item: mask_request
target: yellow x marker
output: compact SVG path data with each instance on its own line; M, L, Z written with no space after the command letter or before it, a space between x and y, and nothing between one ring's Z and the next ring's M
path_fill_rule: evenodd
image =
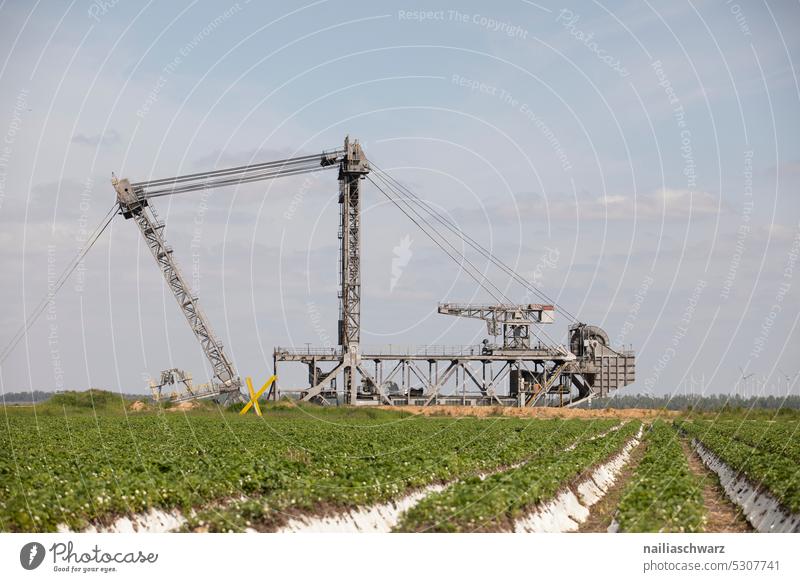
M247 385L250 396L250 400L239 413L242 415L246 414L251 407L254 407L255 411L258 416L262 416L261 410L258 402L258 398L273 384L277 377L276 375L272 375L256 394L254 390L251 377L247 377L246 380Z

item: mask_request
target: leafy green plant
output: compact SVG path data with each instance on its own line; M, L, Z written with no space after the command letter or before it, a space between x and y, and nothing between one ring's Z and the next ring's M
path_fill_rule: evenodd
M657 419L652 425L645 438L647 449L634 474L624 491L618 507L617 518L621 531L634 532L702 532L705 521L701 482L691 471L677 433L671 426Z
M690 436L698 440L733 469L740 472L756 485L761 485L767 489L792 512L800 512L800 473L797 466L800 461L800 444L797 439L800 434L800 426L795 419L766 422L745 420L716 421L700 420L680 422L676 425Z
M436 494L429 495L405 514L396 529L400 531L457 532L511 530L515 519L522 517L538 504L551 499L572 480L585 471L607 459L621 448L639 428L640 422L630 422L598 439L580 439L576 447L564 450L570 440L550 441L539 449L539 454L521 466L482 478L478 476L465 479Z
M391 500L415 488L513 464L537 454L542 447L586 437L606 429L615 421L452 418L424 418L378 410L367 416L356 409L326 409L300 407L273 410L262 418L214 410L183 413L157 411L124 415L115 413L42 415L7 409L0 435L0 531L54 531L60 523L74 529L154 508L200 510L194 523L215 530L242 529L249 521L267 529L287 512L351 507ZM231 501L246 497L246 502Z

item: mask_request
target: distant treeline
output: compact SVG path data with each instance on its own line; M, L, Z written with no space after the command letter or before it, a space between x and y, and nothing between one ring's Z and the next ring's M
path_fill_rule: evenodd
M635 395L622 395L604 398L596 398L591 401L579 404L576 408L601 409L625 409L629 408L709 411L728 409L787 409L800 410L800 396L794 395L783 397L769 396L744 398L738 395L730 395L720 394L707 396L693 395L658 396L637 394ZM57 393L38 390L30 391L8 392L0 395L6 404L21 404L42 403L51 399ZM94 389L86 392L64 392L60 393L63 398L79 395L89 396L100 394L132 400L152 401L150 395L109 392Z
M707 396L691 395L657 396L637 394L594 399L589 402L580 403L577 408L602 409L608 408L615 409L640 408L649 409L687 410L710 411L728 409L800 409L800 396L792 395L784 397L768 396L744 398L738 395L732 395L720 394Z
M46 402L57 393L38 390L30 391L6 392L0 395L0 402L4 401L7 404L28 404ZM148 395L136 394L126 394L124 393L120 395L125 399L136 400L143 400L148 401L152 398ZM113 394L119 395L118 392Z
M14 392L7 392L2 395L2 399L7 403L34 403L43 402L52 397L53 393L37 390L32 391Z

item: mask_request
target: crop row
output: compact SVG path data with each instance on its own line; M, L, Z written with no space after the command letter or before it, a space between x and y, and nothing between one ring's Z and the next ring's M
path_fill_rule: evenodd
M278 495L261 496L229 503L222 509L215 507L200 511L189 520L187 530L200 527L209 531L236 531L248 527L270 530L278 526L288 512L319 513L322 506L328 513L396 499L404 493L427 484L448 481L497 469L564 448L607 431L618 423L612 420L586 422L573 420L509 420L495 422L500 430L492 436L498 441L494 447L485 448L486 443L478 447L466 447L461 444L433 442L421 453L432 467L430 477L424 481L413 478L416 471L414 460L417 451L401 451L384 456L382 465L376 469L375 486L389 478L400 485L384 493L355 497L352 493L360 484L332 469L327 478L308 483L308 488L289 487ZM492 455L490 450L504 450L513 443L514 454ZM484 419L462 419L463 426L486 423ZM462 439L467 437L467 432L460 432ZM428 419L419 422L432 422ZM458 465L453 464L457 457Z
M59 523L76 530L96 522L153 508L188 510L211 502L244 496L261 500L244 508L263 522L274 518L275 511L290 508L313 512L319 505L351 507L395 498L409 489L515 463L543 451L607 430L615 421L392 417L373 420L338 418L332 421L309 418L306 413L260 419L227 414L208 415L146 414L134 416L107 415L64 417L7 412L0 434L0 531L54 531ZM228 514L234 528L245 526L247 512Z
M757 449L789 458L800 463L800 423L796 420L781 419L773 421L751 420L730 420L718 421L700 420L690 421L694 431L701 435L710 432L740 441Z
M800 512L800 473L797 459L780 452L780 442L773 439L780 435L787 439L796 439L788 424L776 430L768 439L753 440L754 446L742 439L750 437L749 431L741 440L738 436L741 432L738 424L720 426L704 421L688 421L679 423L680 428L699 441L733 469L740 472L753 483L765 487L794 514ZM793 446L788 442L787 447Z
M595 440L584 440L571 450L551 449L519 467L483 478L469 477L437 493L431 494L404 514L397 528L398 531L430 531L445 532L468 531L499 531L512 529L515 520L523 517L537 505L552 498L569 483L585 471L605 460L619 450L638 430L640 422L629 422L619 429Z
M617 518L621 531L634 532L702 532L705 521L705 511L703 503L701 482L690 470L687 459L675 429L662 421L655 421L646 435L644 441L646 450L631 479L624 489L618 508Z

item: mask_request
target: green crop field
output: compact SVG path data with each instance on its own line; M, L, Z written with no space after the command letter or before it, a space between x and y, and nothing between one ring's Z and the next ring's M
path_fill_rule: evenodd
M700 481L690 470L676 430L663 421L655 421L645 437L646 451L620 501L618 519L621 530L631 532L691 532L702 531L705 517Z
M98 414L46 408L37 414L31 410L6 408L4 428L0 430L0 528L4 531L54 531L60 523L74 529L118 516L140 512L152 507L189 511L217 501L237 499L228 510L215 510L213 529L240 529L246 526L244 514L268 527L287 509L307 511L318 505L350 507L391 499L406 491L425 485L516 463L556 445L588 437L613 425L615 421L423 418L389 411L309 408L269 411L264 418L219 412L121 414L113 404Z
M398 527L399 531L494 531L511 530L514 519L521 517L537 504L549 500L562 488L586 469L603 461L621 448L639 429L639 421L628 423L621 428L594 440L584 439L573 449L564 451L565 442L556 443L544 450L528 463L514 469L494 474L486 478L472 477L446 489L442 492L430 495L408 512Z
M791 418L768 421L739 420L698 420L679 422L678 426L690 436L698 440L727 464L744 475L753 483L764 487L794 513L800 512L800 432L800 422Z
M131 403L107 392L63 394L43 404L5 408L0 443L0 531L50 531L110 526L117 518L137 516L154 509L179 511L183 531L276 531L293 519L336 515L397 501L415 492L425 492L397 515L386 531L511 531L514 523L547 502L619 452L643 424L640 420L599 414L595 419L560 413L561 418L416 416L402 411L268 404L262 418L208 405L187 412L149 407L132 413ZM703 531L707 525L699 491L704 477L688 471L688 440L695 437L731 465L764 486L794 512L800 507L797 465L800 454L796 444L797 421L792 416L778 421L727 419L647 420L638 460L618 487L620 492L606 520L616 519L623 531Z

